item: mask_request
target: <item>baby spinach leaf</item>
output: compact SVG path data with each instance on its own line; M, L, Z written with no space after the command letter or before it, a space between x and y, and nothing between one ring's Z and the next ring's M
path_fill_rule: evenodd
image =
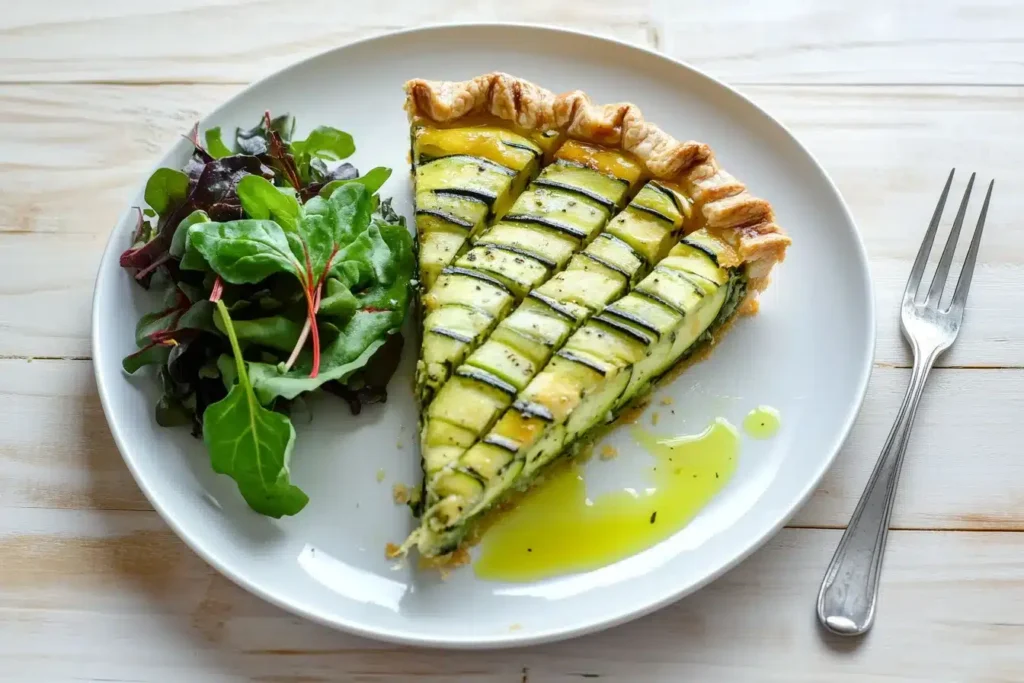
M252 219L272 219L288 232L296 232L298 222L302 212L300 205L292 188L278 188L261 176L247 175L239 181L237 190L243 210Z
M210 454L212 467L215 472L228 475L235 480L241 494L252 509L262 514L276 518L299 513L308 502L308 496L290 481L289 465L295 441L295 431L289 419L260 405L254 393L231 321L223 302L217 302L217 309L233 350L238 382L233 385L225 398L208 406L203 419L203 437Z
M234 320L233 324L237 338L242 342L256 343L271 348L286 352L290 352L296 344L301 332L302 324L282 316L274 316L250 320ZM223 333L227 333L220 318L213 319L217 329Z
M311 131L308 137L304 140L293 140L290 145L292 153L298 158L308 159L313 157L338 161L349 157L356 151L354 140L350 134L332 127L320 126Z
M283 229L275 221L263 220L239 220L226 223L200 223L192 225L189 229L187 241L186 258L192 250L199 253L209 266L227 282L234 284L249 284L258 282L277 272L289 272L301 279L305 269L299 262ZM186 268L186 261L182 260L182 267Z
M197 210L191 213L183 219L176 227L172 238L169 250L172 257L179 259L184 255L185 251L188 228L195 224L200 223L210 222L210 217L205 211Z
M343 185L351 183L357 183L363 185L372 194L377 192L389 178L392 173L392 169L385 167L375 167L362 176L349 179L339 179L330 181L321 188L319 194L323 197L328 197L336 190Z
M394 268L383 269L391 280L364 283L364 288L355 295L358 309L339 329L338 337L323 349L319 373L314 377L309 376L313 361L312 355L304 351L290 371L282 372L276 365L256 363L249 364L254 390L262 402L266 403L278 397L291 399L302 393L313 390L332 380L344 381L365 366L387 339L398 331L405 317L410 297L410 282L415 263L412 235L403 227L381 222L373 224L375 229L379 230L383 244L390 252ZM372 268L364 267L363 272L374 272ZM375 381L380 385L379 376Z
M158 401L155 407L155 418L158 425L164 427L175 427L184 426L192 423L193 419L193 410L188 407L178 398L165 394Z
M133 374L140 369L148 365L158 364L162 365L167 362L172 347L165 345L154 343L148 345L136 352L125 357L122 362L122 366L125 372L129 374Z
M167 168L158 168L148 179L144 192L144 199L157 214L163 215L170 209L184 202L188 192L189 184L189 179L183 172Z
M253 388L260 401L268 403L276 398L293 399L303 393L317 389L325 383L334 380L343 381L366 364L380 346L384 343L383 339L375 339L365 346L361 343L365 340L359 339L353 343L344 335L340 335L336 341L325 349L320 372L314 377L309 376L308 364L298 365L290 371L282 373L277 365L262 363L250 363L250 370ZM358 347L359 353L352 355L352 350Z
M234 153L223 143L221 135L221 130L218 126L207 130L204 135L206 146L206 151L215 159L230 156Z
M339 161L348 157L355 152L355 144L350 134L331 127L321 126L314 129L305 140L292 140L289 148L300 181L304 186L323 179L327 167L322 161ZM306 187L296 187L298 191Z
M354 313L358 306L358 301L345 284L337 278L332 277L327 280L325 287L326 296L321 300L319 315L337 319L348 320Z

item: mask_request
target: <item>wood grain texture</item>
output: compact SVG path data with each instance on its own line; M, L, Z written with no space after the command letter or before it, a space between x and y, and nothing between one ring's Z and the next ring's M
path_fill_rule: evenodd
M828 168L851 206L871 256L879 314L877 362L905 366L910 360L896 324L896 307L912 260L950 164L1000 180L989 217L981 264L972 289L968 322L955 347L939 361L950 366L1024 366L1024 244L1017 233L1017 216L1024 214L1024 195L1011 190L1024 149L1019 113L1024 104L1024 89L948 88L791 88L750 86L743 90L790 126ZM0 203L0 245L13 267L0 270L0 356L89 356L88 321L92 280L108 233L129 196L162 151L199 116L239 89L239 85L137 86L46 85L42 86L0 86L0 115L10 132L0 143ZM51 277L55 264L62 278Z
M0 682L107 680L181 683L236 681L333 681L497 683L578 683L587 679L665 683L678 681L891 683L1016 682L1024 665L1024 625L1018 611L1024 592L1024 567L1019 563L1022 536L1017 534L894 532L881 585L883 601L876 629L862 642L824 638L815 624L811 607L821 574L839 537L836 530L785 530L741 566L694 596L631 624L568 642L519 650L458 653L402 648L334 632L286 614L233 585L192 554L152 513L57 510L22 510L0 517L0 662Z
M737 83L950 84L1024 84L1024 62L1019 58L1024 41L1024 5L1014 0L900 0L861 0L857 2L818 2L811 0L776 2L745 1L716 3L713 9L700 4L700 10L680 11L684 4L671 0L656 0L654 8L661 50L678 59L688 61L724 79Z
M780 2L723 2L710 5L689 0L590 0L585 3L518 2L441 0L427 3L410 0L371 4L310 0L285 11L281 5L253 0L230 1L166 0L158 4L118 0L98 0L86 4L68 2L13 5L0 19L0 82L246 82L302 58L340 44L395 29L451 21L514 21L537 22L594 32L660 50L735 83L903 83L1024 84L1024 62L1018 57L1024 40L1024 7L1014 0L921 0L826 3L803 0ZM181 47L181 35L189 35L187 48Z
M1008 447L1019 432L1019 416L1024 413L1024 371L937 370L927 388L905 464L905 471L892 522L893 528L1001 530L1024 530L1024 460L1016 449ZM151 509L120 458L102 414L89 361L0 360L0 415L8 416L10 427L0 433L0 458L5 476L0 477L0 508L84 508L122 511ZM791 523L800 527L842 527L847 522L889 429L909 378L909 369L876 368L866 402L848 442L814 495Z
M198 82L245 83L324 50L380 33L434 23L478 21L538 22L605 35L643 46L655 46L657 38L647 1L625 3L614 0L589 0L585 3L551 3L544 0L522 0L518 2L446 0L427 2L407 0L379 3L338 3L331 0L309 0L295 7L255 0L210 2L203 0L164 0L158 4L121 0L100 0L84 5L68 2L34 6L20 5L0 15L0 82L113 82L164 83ZM181 36L188 35L187 46L182 44Z
M571 3L445 0L360 3L315 0L285 4L254 0L70 1L5 4L0 15L0 516L0 682L141 681L148 683L291 682L579 683L583 681L778 683L1020 683L1024 674L1024 463L1019 447L1024 400L1024 252L1020 159L1024 156L1024 5L1016 0L863 0L857 3L650 0ZM786 124L828 169L850 205L869 250L879 316L876 367L860 417L834 466L793 522L748 561L694 596L638 621L595 636L526 650L456 653L401 648L330 631L278 610L221 577L188 549L151 510L117 453L99 405L89 359L89 314L94 273L111 226L148 169L179 133L246 83L324 49L387 31L436 21L538 21L602 34L663 51L729 81ZM884 440L908 379L908 356L897 327L896 304L941 183L951 165L998 180L964 331L942 364L929 383L908 452L884 567L879 619L871 634L861 641L827 639L813 620L813 598L840 531L847 520Z

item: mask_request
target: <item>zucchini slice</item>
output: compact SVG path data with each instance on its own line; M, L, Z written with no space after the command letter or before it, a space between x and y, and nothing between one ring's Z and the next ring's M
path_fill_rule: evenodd
M659 378L711 336L716 328L732 317L745 291L746 269L725 269L716 265L714 239L701 229L672 248L664 259L628 292L574 329L561 346L513 398L490 403L488 407L507 406L499 416L474 408L475 425L487 424L489 428L471 447L456 446L446 453L446 463L435 469L428 488L427 506L420 529L411 538L425 557L447 553L457 548L476 520L507 492L528 487L538 472L561 455L573 453L589 434L650 389ZM501 468L476 466L494 457L495 444L500 444ZM479 486L458 488L463 477L471 477ZM452 453L464 447L464 453L453 459ZM518 308L498 329L518 315Z
M566 269L532 291L516 309L499 323L488 339L467 357L458 372L467 367L481 370L513 386L517 392L524 390L557 353L563 361L581 364L593 371L601 371L623 354L641 355L660 335L660 329L645 325L645 309L634 313L627 307L619 316L601 312L611 303L620 299L637 278L649 269L648 260L625 240L634 238L630 228L634 225L638 233L649 236L653 220L658 222L664 240L679 239L685 217L682 212L664 209L671 220L652 217L650 213L634 211L635 206L665 196L647 184L597 238L570 259ZM460 447L446 444L434 446L428 436L431 427L429 414L424 421L421 445L426 471L432 475L427 483L425 499L428 507L443 498L443 467L458 469L470 466L451 457ZM446 405L469 399L462 384L448 383L441 387L434 401L444 400ZM516 399L514 394L488 403L491 414L481 422L487 430ZM611 234L611 224L617 224L621 238ZM664 255L660 249L651 256L655 263ZM498 435L504 444L511 443L506 435ZM584 323L596 314L593 325ZM484 437L485 431L481 430L475 437Z
M587 150L604 165L581 165L574 161L558 160L544 169L537 178L490 227L459 232L435 225L432 235L421 236L420 264L439 274L447 267L482 276L487 283L500 285L511 298L487 324L461 328L459 337L434 333L435 324L428 318L440 304L431 299L424 325L423 349L417 375L418 396L422 405L428 405L451 375L511 309L511 303L519 301L565 268L573 256L603 230L611 216L610 207L622 206L639 175L632 172L636 163L623 153L577 143L580 150ZM458 154L434 158L419 167L418 189L440 187L430 169L439 164L451 164L450 177L458 176L460 192L481 194L495 179L490 175L495 162L488 160L466 171L464 159L479 159ZM507 145L502 132L472 128L473 134L460 134L458 149L482 153L481 135L490 146ZM477 290L472 287L458 287L459 299L446 294L446 303L473 309ZM451 140L451 130L422 137L432 145L427 151L434 151L440 140ZM496 373L512 380L523 375L506 366ZM440 285L424 277L428 299ZM604 167L627 174L624 178L606 174ZM436 214L427 214L421 220L438 220ZM558 180L558 187L544 183L550 178ZM458 194L461 199L470 198L471 194ZM432 250L423 254L429 244Z
M439 128L418 125L412 131L412 153L415 189L416 225L419 238L420 281L425 290L429 290L443 268L451 264L463 250L467 242L484 228L488 220L500 218L539 170L544 150L528 138L498 127Z

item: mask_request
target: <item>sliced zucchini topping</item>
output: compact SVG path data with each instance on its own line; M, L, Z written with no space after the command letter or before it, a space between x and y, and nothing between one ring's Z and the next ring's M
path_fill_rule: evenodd
M624 217L617 237L609 233L610 227L569 260L567 269L531 291L517 308L494 328L488 339L468 355L456 374L462 373L464 368L483 371L513 386L516 392L526 389L549 362L578 364L588 372L603 375L613 370L601 354L612 353L617 358L628 351L615 352L614 348L628 342L648 347L660 338L660 328L652 327L642 317L643 311L632 313L628 307L619 315L601 311L608 305L623 296L631 284L649 269L648 261L625 240L632 238L629 228L635 225L643 235L651 235L651 221L657 221L666 241L680 236L684 215L671 205L663 209L673 220L656 218L647 213L633 211L637 202L662 201L663 193L644 187L613 223ZM459 449L446 443L434 448L424 435L422 447L427 470L438 471L437 462L443 462L455 469L469 467L465 462L452 459L452 452ZM502 413L513 405L514 393L505 400L487 403L494 411L477 437L483 437ZM435 401L443 400L446 405L456 403L451 394L465 394L464 385L450 382L440 388ZM552 411L550 406L538 416L536 406L545 405L537 400L517 404L520 413L540 419ZM428 506L438 503L445 495L432 478L426 486L426 502ZM525 281L492 267L487 271L514 290ZM482 248L483 237L476 247L458 262L465 267L469 255ZM655 264L664 256L664 248L650 256ZM507 445L512 436L501 434L502 443ZM528 191L519 201L530 201ZM577 339L574 348L565 343ZM592 323L584 324L593 315Z
M542 149L527 138L506 129L492 126L469 127L444 129L427 126L421 126L414 130L414 163L418 165L435 158L457 155L465 155L487 159L512 169L521 170L542 156Z
M429 263L434 272L480 278L512 295L510 301L519 301L566 267L573 255L589 243L607 224L613 207L623 204L637 175L628 173L625 178L609 175L603 168L625 173L635 164L623 153L592 148L592 153L604 166L580 165L574 161L558 160L543 170L537 180L494 218L500 219L488 228L467 230L463 225L432 213L423 213L422 221L444 221L444 227L432 223L436 235L422 239L422 245L441 244L448 250ZM432 300L424 326L423 361L418 370L419 397L424 405L432 400L450 375L485 338L510 308L502 307L487 324L456 330L460 336L432 332L436 327L429 318L437 303ZM498 163L489 159L466 172L464 159L480 159L459 153L435 158L418 167L418 191L422 185L433 190L438 181L431 180L430 169L438 164L452 164L459 174L459 190L478 193L502 171L491 169ZM449 147L458 152L507 147L509 141L491 129L483 128L456 136ZM535 369L526 372L524 361L502 362L499 375L514 383L527 381ZM422 151L434 153L441 141L452 139L453 131L420 136L432 145ZM476 290L462 286L458 291L467 298L459 301L451 298L451 304L473 309ZM488 349L484 358L494 364L508 356ZM424 278L428 300L439 284ZM554 177L563 187L545 185L543 181ZM478 358L469 364L483 367ZM431 204L429 211L445 210ZM539 363L543 363L549 355L546 351ZM425 257L421 246L421 264ZM616 167L615 158L623 160Z
M419 241L420 280L425 290L429 290L443 268L453 262L471 239L483 229L488 221L502 217L539 169L543 152L540 146L523 136L497 127L441 129L420 125L413 130L412 150L415 177L416 223Z
M538 368L535 357L529 361L535 370L524 387L523 379L505 380L519 389L514 400L495 391L494 399L473 406L474 423L466 429L486 426L472 446L449 446L447 451L436 451L430 444L429 429L424 440L436 466L429 481L426 513L415 539L422 555L433 556L457 548L474 521L508 491L528 487L536 473L560 454L572 453L590 432L629 405L734 314L745 287L745 271L720 268L705 249L714 252L714 239L701 230L672 248L664 258L624 296L600 309L556 344L545 363ZM496 329L492 339L519 313L519 308ZM465 477L473 480L474 486L461 485ZM581 269L560 274L567 278ZM651 217L654 213L641 210L636 212ZM456 457L451 454L461 448L465 451Z

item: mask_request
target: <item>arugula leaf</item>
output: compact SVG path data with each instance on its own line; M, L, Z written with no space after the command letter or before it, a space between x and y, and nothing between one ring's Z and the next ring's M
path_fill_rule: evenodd
M322 197L328 197L336 190L343 185L351 183L357 183L363 185L372 194L377 192L391 176L392 170L386 167L375 167L362 176L349 179L343 179L333 180L326 184L320 189L319 194Z
M263 407L256 399L227 308L218 300L217 309L223 326L227 331L235 360L237 380L224 399L208 406L203 419L203 437L209 451L213 470L234 479L241 494L252 509L262 514L276 518L297 514L308 502L308 496L290 481L289 465L295 439L294 427L287 417Z
M204 136L206 144L206 150L214 159L230 156L234 153L226 146L222 140L220 127L214 127L206 131Z
M294 190L290 188L278 188L261 176L247 175L238 182L237 190L243 210L252 219L272 219L288 232L296 232L298 222L302 213L301 206L295 196Z
M158 214L163 215L170 209L184 202L188 192L189 184L189 179L183 172L167 168L158 168L148 179L144 192L144 198L147 204Z

